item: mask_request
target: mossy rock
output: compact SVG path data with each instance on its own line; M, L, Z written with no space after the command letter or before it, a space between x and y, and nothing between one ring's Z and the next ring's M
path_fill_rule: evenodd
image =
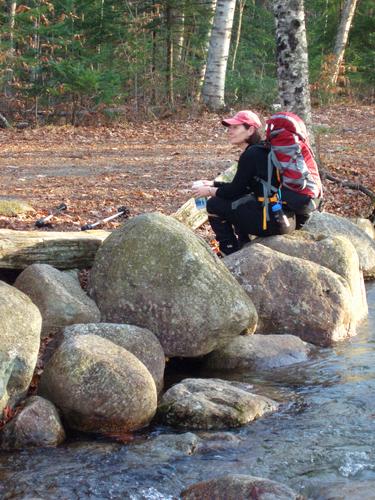
M26 202L22 200L16 199L0 199L0 216L14 217L18 215L23 214L30 212L35 212L35 210Z

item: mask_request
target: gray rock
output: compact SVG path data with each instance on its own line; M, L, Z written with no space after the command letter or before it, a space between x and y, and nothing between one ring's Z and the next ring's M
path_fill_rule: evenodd
M229 269L242 285L255 305L258 313L258 322L257 333L270 334L290 334L298 336L303 340L321 346L327 346L355 334L352 323L352 297L347 282L340 276L325 267L303 259L289 256L271 249L257 242L225 258L225 262Z
M305 361L308 359L312 346L304 342L300 339L292 335L260 335L256 334L249 336L238 336L225 346L209 354L206 359L206 367L213 370L230 371L246 371L267 370Z
M246 383L232 382L216 379L185 379L168 390L163 396L158 407L158 415L163 423L180 428L200 429L204 430L213 429L222 429L230 427L238 427L250 422L266 413L276 410L278 406L276 402L263 396L251 393L252 386Z
M368 219L362 218L356 217L358 218L351 218L350 220L355 224L369 236L370 238L375 239L375 229L374 224Z
M54 403L62 412L70 427L86 432L104 433L133 431L147 425L156 411L157 395L154 381L148 370L134 355L106 339L90 334L73 336L64 340L45 367L39 386L39 393Z
M246 328L255 329L257 317L253 304L219 259L213 253L206 243L183 225L172 218L156 213L135 217L111 234L98 251L91 275L91 292L101 311L103 321L133 324L150 329L159 339L167 356L182 356L191 357L207 354L219 345L227 342Z
M60 271L47 264L33 264L25 269L16 279L15 286L29 296L33 302L37 305L41 312L43 320L42 329L42 337L56 334L64 326L76 323L100 322L100 312L93 300L85 293L80 286L77 275Z
M103 323L96 324L78 324L65 328L63 334L64 338L71 336L92 334L106 339L127 350L139 359L146 367L154 379L159 394L163 386L165 363L165 356L159 341L153 333L146 329L132 325Z
M188 456L195 454L201 441L197 435L191 432L187 432L182 434L162 434L153 438L151 438L141 444L136 444L131 450L141 454L146 454L148 462L152 458L156 457L159 463L164 461L166 462L177 457Z
M24 397L31 381L36 364L40 343L40 336L42 320L39 310L24 293L0 281L0 417L6 405L13 406Z
M190 486L181 493L181 498L185 500L248 500L252 499L263 500L302 500L303 498L285 485L268 479L248 475L233 474L197 483Z
M310 233L318 235L323 234L332 236L336 236L340 235L349 238L356 249L358 253L361 268L365 279L371 279L375 278L375 241L364 231L350 220L333 214L325 213L315 212L304 227L304 230Z
M345 481L331 483L327 486L319 487L315 487L313 492L314 494L314 498L321 500L373 500L375 497L375 480L366 480L362 479L349 482L343 482Z
M20 449L30 447L52 447L57 446L63 442L65 438L65 434L58 412L52 403L38 396L34 396L27 399L23 408L11 421L6 424L1 433L1 447L4 449Z
M354 327L355 323L367 317L368 309L364 283L363 274L359 266L359 261L358 254L354 246L347 237L341 236L328 236L322 235L318 236L302 231L297 231L290 235L262 238L261 244L290 256L302 258L321 265L331 270L344 278L347 282L350 288L352 295L352 322Z

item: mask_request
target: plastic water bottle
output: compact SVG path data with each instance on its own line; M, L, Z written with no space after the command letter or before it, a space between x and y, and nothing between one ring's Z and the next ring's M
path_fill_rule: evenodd
M197 209L201 210L202 209L206 209L207 199L206 197L200 197L195 199L195 204ZM192 186L193 188L202 186L204 185L202 181L195 181Z
M290 227L290 223L287 217L284 212L283 213L281 202L280 204L279 202L272 205L271 209L273 213L275 220L278 224L279 225L281 230L283 231L287 231Z

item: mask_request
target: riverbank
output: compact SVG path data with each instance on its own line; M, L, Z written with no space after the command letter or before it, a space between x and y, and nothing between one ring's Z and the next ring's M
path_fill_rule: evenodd
M259 387L272 397L291 400L281 411L236 430L217 432L178 433L166 427L157 427L138 433L132 441L124 444L106 441L102 439L94 440L78 435L57 449L42 449L2 454L0 460L0 493L2 498L89 498L94 499L115 498L172 500L185 487L197 481L235 472L265 477L282 482L312 499L325 498L372 498L375 484L375 400L374 396L375 314L375 283L368 283L367 294L370 312L369 318L359 329L358 336L333 348L319 350L313 359L286 369L273 370L270 376L265 372L241 379Z

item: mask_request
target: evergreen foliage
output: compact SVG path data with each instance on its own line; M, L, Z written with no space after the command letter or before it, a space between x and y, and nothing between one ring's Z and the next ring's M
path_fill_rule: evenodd
M9 116L14 109L24 110L25 115L31 110L36 118L66 114L73 123L81 110L94 111L124 106L134 113L148 113L156 116L171 107L190 106L197 102L200 89L200 76L204 68L212 9L209 0L29 0L18 2L13 27L11 16L11 0L0 0L0 110ZM268 106L277 100L276 68L273 55L275 48L272 2L268 0L247 0L244 9L240 41L233 71L230 60L227 72L226 101L229 106ZM375 79L375 21L373 0L360 0L355 16L345 56L345 74L341 82L342 93L358 94L362 97L373 96ZM312 0L305 3L309 45L310 79L318 96L326 90L323 86L325 64L332 50L340 18L341 0ZM238 21L237 12L233 31L232 56Z

